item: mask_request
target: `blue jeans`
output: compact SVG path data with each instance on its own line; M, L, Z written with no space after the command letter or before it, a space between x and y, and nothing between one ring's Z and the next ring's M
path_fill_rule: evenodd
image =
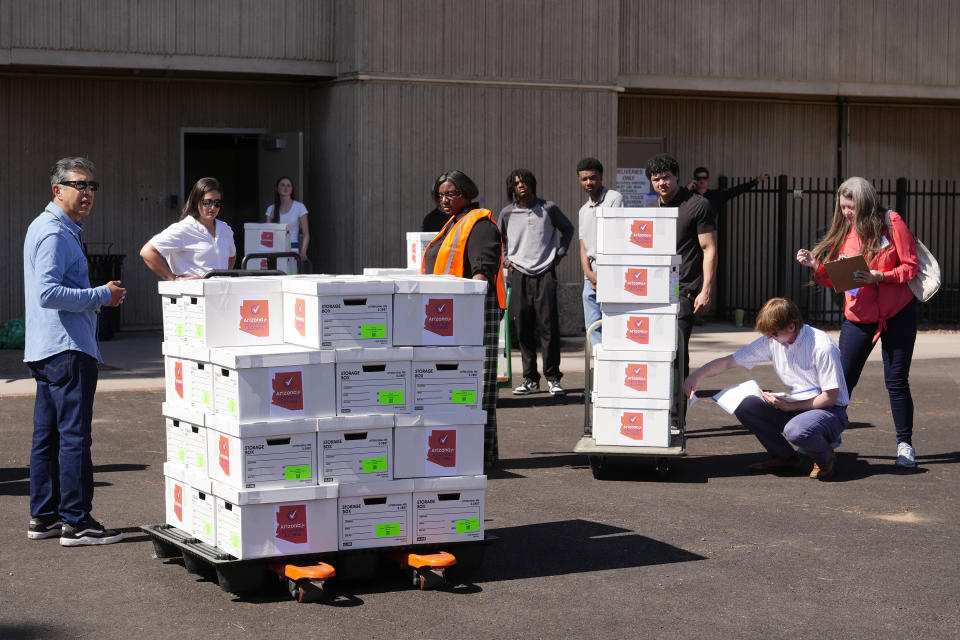
M825 463L830 456L831 444L839 439L842 432L849 424L845 408L835 407L797 412L780 411L757 396L747 396L735 410L735 415L742 424L752 432L771 455L780 458L788 458L794 455L794 444L819 463Z
M909 374L917 331L916 302L914 298L907 306L886 322L887 327L880 337L885 384L888 393L897 441L912 444L914 406L909 385ZM851 398L867 359L873 348L873 337L876 333L877 323L856 323L845 318L842 323L839 339L839 347L846 384Z
M584 278L584 285L582 295L583 306L584 312L585 328L589 328L592 323L602 318L600 306L596 299L596 291L589 279ZM602 327L598 327L590 336L590 344L595 347L601 343L601 331Z
M66 351L41 361L27 363L37 384L34 414L34 428L30 460L30 508L32 517L47 520L60 519L74 526L92 519L91 513L94 487L91 452L92 436L92 410L98 375L97 360L81 351Z

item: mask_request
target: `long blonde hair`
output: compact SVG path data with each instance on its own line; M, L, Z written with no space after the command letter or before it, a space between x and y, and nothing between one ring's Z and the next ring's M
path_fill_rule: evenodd
M813 256L820 263L836 259L852 225L843 215L840 204L840 196L853 200L855 211L853 226L861 242L861 253L869 266L880 251L884 226L885 209L881 207L876 192L871 184L862 177L851 177L844 181L837 190L834 214L831 226L826 235L812 250Z

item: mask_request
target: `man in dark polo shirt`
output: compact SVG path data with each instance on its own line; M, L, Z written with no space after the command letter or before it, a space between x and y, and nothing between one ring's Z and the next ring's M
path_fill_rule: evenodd
M659 206L678 208L677 235L677 252L682 258L679 279L678 323L684 342L683 379L689 374L689 339L693 328L695 315L706 313L710 307L717 262L717 246L716 219L709 200L679 185L679 164L674 158L666 154L654 155L647 163L646 171L655 192L659 197Z
M735 186L724 189L709 189L710 174L707 168L701 166L694 170L693 178L686 188L705 197L710 203L716 217L722 219L726 203L731 199L739 196L757 187L761 183L769 178L769 174L765 172L761 173L754 179Z

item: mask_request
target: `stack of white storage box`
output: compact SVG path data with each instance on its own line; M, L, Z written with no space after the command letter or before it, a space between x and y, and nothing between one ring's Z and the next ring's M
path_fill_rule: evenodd
M483 433L486 416L482 410L483 308L486 283L450 277L397 274L390 276L305 276L232 278L159 283L164 313L167 456L165 466L166 522L239 559L319 553L340 550L482 540L486 481L483 471Z
M670 447L673 386L673 363L677 347L677 312L680 256L676 255L677 208L602 208L597 210L597 296L602 316L602 341L594 350L593 413L593 435L597 446Z
M244 254L261 253L274 253L296 251L292 247L292 243L298 239L292 236L286 224L272 223L244 223ZM288 274L297 274L297 264L294 258L286 257L277 259L276 268ZM248 262L247 268L254 270L269 270L269 259L262 258Z

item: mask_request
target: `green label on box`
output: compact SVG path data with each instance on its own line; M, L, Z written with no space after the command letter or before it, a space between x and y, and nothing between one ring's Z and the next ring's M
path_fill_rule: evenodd
M213 535L213 523L209 521L203 521L203 530L205 535L209 537Z
M202 403L207 406L210 406L211 402L211 395L209 391L204 391L202 394Z
M205 469L206 467L205 459L205 455L201 453L198 453L196 459L197 464L198 468Z
M175 325L175 333L177 337L184 337L184 325L181 323L179 323Z
M476 391L472 390L452 390L451 399L451 403L468 404L474 404L476 401Z
M375 530L375 534L376 538L393 537L399 536L401 532L401 523L397 522L398 523L385 523L376 525Z
M227 408L229 412L235 415L238 413L237 402L235 399L231 398L227 400Z
M181 449L178 449L178 458L180 461L185 463L186 456L186 452L183 448L179 448Z
M470 518L468 519L460 520L455 522L456 533L460 534L472 532L479 530L480 525L479 518Z
M380 457L378 458L366 459L361 461L363 473L367 473L378 472L387 470L387 457Z
M230 539L230 544L231 542L232 547L239 550L240 548L240 540L239 535L235 534L233 534Z
M369 339L386 338L386 325L361 325L361 339Z
M203 339L204 335L204 326L202 325L196 325L195 328L195 337L199 339Z
M309 479L311 476L311 467L308 465L298 465L294 466L285 466L285 480L298 480Z
M398 391L382 390L378 392L378 402L382 405L402 405L404 402L404 391Z

